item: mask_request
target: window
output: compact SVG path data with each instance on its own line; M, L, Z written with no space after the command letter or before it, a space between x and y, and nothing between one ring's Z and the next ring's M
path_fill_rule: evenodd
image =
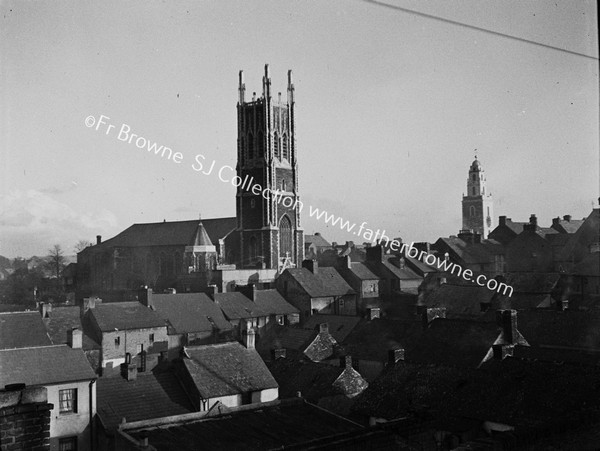
M120 336L118 336L114 339L115 347L119 347L120 345Z
M281 190L285 192L287 190L287 186L285 178L284 180L282 180L281 186Z
M283 159L288 160L289 160L289 153L288 140L287 135L284 134L282 140L282 147Z
M69 413L77 413L77 389L66 389L64 390L59 390L59 410L60 414Z
M254 158L254 141L253 136L254 135L250 134L248 136L248 159L251 160Z
M475 208L474 206L470 206L469 212L470 216L470 217L474 217L475 215Z
M281 219L279 223L280 241L280 257L287 257L293 255L293 238L292 225L290 220L285 214Z
M149 335L149 341L150 343L154 343L155 337L153 333Z
M70 437L66 438L60 438L59 441L59 451L77 451L77 437Z
M255 199L251 199L250 203L250 207L253 208L255 208L256 204Z
M472 195L475 196L476 194L476 190L474 186L472 189Z

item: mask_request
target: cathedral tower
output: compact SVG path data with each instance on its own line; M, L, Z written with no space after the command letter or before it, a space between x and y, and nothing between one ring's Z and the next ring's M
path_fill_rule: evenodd
M462 204L462 215L463 219L462 226L462 230L471 230L482 235L485 239L493 228L493 202L491 193L487 192L485 184L486 180L484 171L475 155L475 159L471 165L469 171L469 176L467 182L467 194L463 195Z
M303 258L303 232L300 226L300 215L301 205L298 192L298 173L295 131L294 104L294 88L291 69L288 73L287 98L283 100L280 92L276 97L272 98L269 66L265 65L262 87L262 96L258 97L253 92L252 99L246 99L243 71L239 72L239 98L237 106L238 120L238 149L237 176L242 180L248 179L262 188L259 194L243 185L237 187L236 202L237 226L240 234L240 249L239 268L251 268L282 269L300 264Z

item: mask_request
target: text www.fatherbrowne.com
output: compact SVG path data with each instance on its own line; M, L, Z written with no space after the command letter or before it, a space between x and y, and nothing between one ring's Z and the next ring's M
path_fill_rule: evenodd
M323 222L327 225L339 226L341 230L348 232L372 242L378 242L383 245L389 246L390 250L422 261L428 265L457 276L504 295L512 296L513 290L511 286L492 278L488 278L482 274L475 276L472 270L463 268L457 264L445 259L441 260L436 256L425 251L419 251L412 242L408 245L386 236L386 232L378 229L374 231L366 226L368 222L362 222L355 231L357 224L309 205L309 216ZM303 210L304 205L297 197L276 189L264 188L254 181L253 177L246 175L244 179L237 175L233 167L224 165L215 171L216 159L205 169L206 156L197 153L191 166L194 171L208 176L214 173L223 183L231 183L234 187L250 192L256 196L260 195L266 200L281 203L284 207L296 209L299 213ZM109 122L111 118L100 114L97 120L95 116L87 116L84 122L86 126L102 132L106 135L116 135L118 140L134 146L176 164L181 164L184 159L184 155L158 143L132 132L131 127L123 122L119 127Z

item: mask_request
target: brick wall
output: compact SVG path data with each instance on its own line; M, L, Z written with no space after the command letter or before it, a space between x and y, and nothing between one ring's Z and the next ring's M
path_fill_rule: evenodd
M47 403L47 391L42 386L11 391L0 391L0 451L21 450L41 451L50 449L50 412L54 405Z

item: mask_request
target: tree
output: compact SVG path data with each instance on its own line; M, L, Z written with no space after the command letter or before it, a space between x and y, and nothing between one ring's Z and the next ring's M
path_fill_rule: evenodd
M54 245L53 248L48 251L49 253L46 259L46 265L48 269L56 279L56 293L60 294L62 290L62 286L61 275L63 270L65 266L65 258L62 250L60 245Z
M92 246L92 244L90 241L86 240L79 240L76 244L74 248L75 252L78 253L82 251L86 248L90 246Z

